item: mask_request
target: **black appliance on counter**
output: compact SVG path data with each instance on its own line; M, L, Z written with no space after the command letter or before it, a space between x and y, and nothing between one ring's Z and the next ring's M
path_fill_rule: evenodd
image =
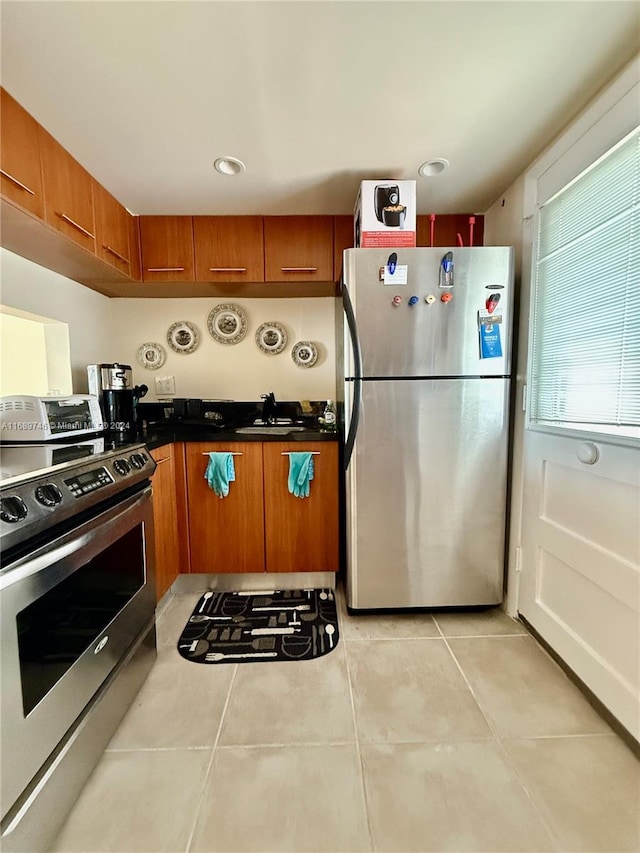
M89 364L87 368L88 377L89 393L98 396L103 412L106 432L132 435L135 431L136 421L136 409L138 400L145 396L148 390L147 385L133 386L132 369L130 365L118 363Z
M156 466L143 443L110 442L104 437L69 443L3 445L0 449L0 627L3 654L0 697L2 717L1 844L4 853L38 853L47 849L156 659L155 612L156 599L151 478Z

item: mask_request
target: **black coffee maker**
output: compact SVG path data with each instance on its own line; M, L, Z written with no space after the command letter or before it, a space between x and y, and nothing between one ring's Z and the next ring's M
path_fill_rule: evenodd
M136 409L137 401L147 393L148 389L146 385L132 387L132 369L130 365L118 363L87 365L89 393L97 396L100 402L104 416L105 428L107 432L123 435L133 435L136 430Z

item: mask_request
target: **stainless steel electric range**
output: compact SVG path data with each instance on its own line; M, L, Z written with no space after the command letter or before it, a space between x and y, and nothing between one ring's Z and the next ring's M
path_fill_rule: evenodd
M102 437L76 443L0 446L0 623L2 656L0 701L2 714L1 751L2 851L36 853L48 847L154 662L156 654L155 629L155 586L151 477L156 466L143 444L110 445Z

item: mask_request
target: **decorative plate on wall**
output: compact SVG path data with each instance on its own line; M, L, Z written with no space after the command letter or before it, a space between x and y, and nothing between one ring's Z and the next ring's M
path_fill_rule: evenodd
M276 322L269 322L261 324L256 333L255 339L258 346L265 354L277 354L283 351L287 344L287 334L283 326Z
M160 368L164 363L166 359L166 352L162 346L154 342L149 342L141 345L137 352L137 360L145 369L155 370Z
M167 333L167 341L170 347L176 352L183 354L188 354L194 351L197 347L199 343L199 333L196 327L192 324L186 321L179 321L171 325Z
M294 346L291 353L293 361L298 367L305 368L311 367L316 363L318 356L318 351L316 346L312 342L306 341L299 341Z
M247 321L246 314L240 306L233 304L218 304L210 313L207 320L208 331L215 340L223 344L235 344L239 342L245 337L247 330Z

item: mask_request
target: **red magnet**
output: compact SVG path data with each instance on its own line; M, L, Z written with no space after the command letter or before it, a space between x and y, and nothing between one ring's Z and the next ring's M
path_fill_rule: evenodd
M494 311L498 304L500 300L500 294L492 293L487 299L485 305L486 305L486 309L490 315Z
M453 294L450 292L445 292L440 296L442 303L446 303L450 302L453 298Z

